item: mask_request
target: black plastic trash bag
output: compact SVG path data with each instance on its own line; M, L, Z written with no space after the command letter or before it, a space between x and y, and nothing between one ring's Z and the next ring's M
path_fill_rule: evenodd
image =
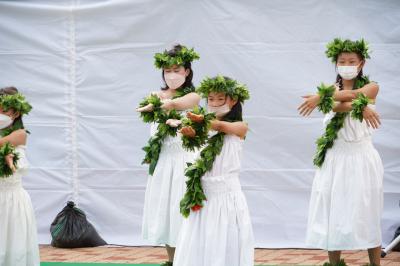
M51 246L61 248L71 248L90 247L94 247L108 244L99 236L99 235L91 223L87 220L84 212L75 206L75 202L69 201L63 209L56 217L50 226L50 230L52 238Z
M392 241L397 238L400 234L400 227L398 227L395 233L394 237ZM392 250L393 251L400 251L400 243L396 245Z

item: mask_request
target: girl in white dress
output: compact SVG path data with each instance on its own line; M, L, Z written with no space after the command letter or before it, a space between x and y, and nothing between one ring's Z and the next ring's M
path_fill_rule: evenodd
M30 198L27 192L23 189L21 179L26 174L28 167L28 163L25 156L25 149L27 133L24 129L21 116L28 113L32 108L14 86L0 89L0 131L1 135L0 142L1 173L0 178L0 266L40 266L39 252L39 248L37 240L37 230L34 213Z
M184 222L177 244L177 249L174 262L174 266L252 266L254 262L254 244L252 227L246 200L241 188L239 177L243 141L248 129L247 124L242 121L242 102L250 97L247 89L235 81L226 77L219 76L205 79L197 91L207 98L208 111L216 113L217 119L211 122L212 135L209 139L206 146L202 151L199 158L186 170L186 174L189 178L187 191L181 203L181 211L185 216L189 216ZM187 136L195 137L196 133L192 127L183 127L180 132ZM201 165L208 165L208 160L210 167L201 177L193 172L201 173ZM195 196L200 193L200 188L206 199L197 201ZM189 112L188 117L193 120L200 117ZM199 189L191 190L192 184Z
M183 219L179 211L179 203L185 192L185 180L184 171L187 162L192 162L195 156L194 152L185 151L182 147L181 140L179 134L175 136L166 136L158 143L160 150L157 155L151 154L146 162L150 164L150 173L147 184L145 195L144 213L142 231L143 238L149 241L150 244L155 245L166 244L169 260L162 265L172 265L177 237L180 230ZM159 97L162 103L160 112L164 114L173 111L183 111L197 106L200 100L200 96L194 92L194 88L192 82L193 72L191 68L191 62L199 57L193 50L180 45L175 45L172 49L155 55L155 66L162 69L162 76L166 85L160 92L152 93ZM165 121L165 119L156 119L151 128L153 141L160 132L160 124L176 127L179 125L178 120L170 119ZM145 112L149 113L154 111L155 106L150 104L137 109L140 112ZM156 146L150 141L148 147Z
M379 88L377 84L368 80L362 73L362 69L368 56L368 47L363 40L355 41L335 39L332 43L328 44L327 56L332 58L337 67L338 74L337 83L328 94L311 95L305 96L305 101L299 108L301 114L309 115L315 107L326 101L335 101L333 108L326 116L324 120L326 132L318 142L318 152L313 162L319 167L316 172L313 184L309 210L307 237L306 241L308 246L328 250L330 265L344 265L344 261L340 259L341 250L349 250L368 249L370 265L380 265L381 237L381 226L380 222L383 203L383 166L379 155L372 143L371 136L374 128L378 128L380 121L374 103L377 97Z

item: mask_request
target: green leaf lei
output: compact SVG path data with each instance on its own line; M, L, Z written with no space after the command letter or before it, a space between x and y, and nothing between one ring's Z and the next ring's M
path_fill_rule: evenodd
M171 127L165 123L169 119L175 119L179 120L183 118L180 113L175 110L166 111L161 109L161 101L158 96L154 96L159 100L153 98L153 102L141 102L140 107L147 105L149 103L153 103L154 106L159 106L151 112L142 112L147 113L146 120L144 118L141 113L142 118L145 123L151 123L153 122L158 123L157 130L154 136L150 137L146 146L142 148L145 152L145 156L141 164L149 164L149 174L153 175L155 169L158 161L162 146L163 142L168 135L173 137L177 136L177 132L180 127ZM177 90L173 98L174 99L181 97L187 94L195 91L194 87L187 87L185 88L181 88Z
M19 155L18 154L15 150L14 146L7 142L0 148L0 178L5 178L10 176L13 175L13 171L11 169L7 164L5 160L6 156L10 154L12 154L14 155L13 159L13 163L15 167L17 167L17 163L19 159Z
M332 147L337 137L339 131L343 126L346 116L350 113L346 112L342 112L340 113L336 113L330 121L326 127L325 132L320 138L318 138L316 142L317 146L317 150L313 160L314 164L318 167L321 167L325 159L326 154L328 150ZM353 89L358 89L364 86L370 82L367 76L365 76L356 79Z
M327 48L326 52L325 52L328 58L331 58L332 62L337 62L337 59L340 54L340 53L347 52L354 52L362 56L363 59L367 59L370 58L369 54L369 50L368 43L363 40L365 39L363 39L355 41L348 40L350 39L343 40L339 38L335 38L333 41L327 44Z
M158 118L157 124L158 122L157 131L149 140L147 145L142 148L145 152L145 157L142 162L142 164L149 164L149 174L151 175L153 174L158 161L162 146L163 142L167 136L176 137L178 128L171 127L165 123L169 119L181 119L181 115L175 110L171 110L169 113L164 112L162 117Z
M155 60L154 65L159 69L170 67L173 65L177 65L181 66L185 64L186 63L191 62L200 58L198 54L195 52L193 48L189 49L187 47L183 46L182 47L174 56L169 55L167 50L166 50L162 53L156 53L154 57Z
M210 92L222 92L231 97L232 99L237 100L242 103L250 97L249 92L246 86L237 82L238 81L219 75L211 79L208 77L203 80L200 85L196 91L205 98L207 98Z
M325 114L330 112L333 108L334 104L333 96L335 91L335 87L333 85L329 86L324 85L326 84L321 83L321 84L318 88L317 86L318 94L320 97L320 101L318 105L318 110Z
M15 112L19 112L21 116L22 115L27 114L31 111L32 107L26 100L24 96L19 93L18 93L10 95L11 94L4 94L0 96L0 106L2 107L3 111L7 112L9 109L13 109Z
M352 118L360 121L361 123L363 120L363 111L365 107L369 104L369 98L365 95L363 93L359 93L357 96L357 98L352 101L352 109L351 116Z
M195 137L182 136L182 142L183 148L189 151L194 151L202 146L207 142L208 136L208 132L210 128L212 120L216 118L215 113L207 113L205 109L200 107L201 108L195 107L192 112L197 115L203 115L204 119L202 122L198 123L186 118L183 119L182 127L190 126L194 129L196 133Z
M147 104L152 104L154 109L150 112L142 112L141 111L140 116L145 123L152 123L158 120L161 115L162 117L162 111L161 107L162 103L160 98L156 95L155 94L151 94L145 98L139 103L139 107L143 107L149 105Z
M199 210L203 205L203 201L207 199L202 188L201 182L201 178L207 171L211 170L215 159L217 155L219 155L222 149L225 134L221 132L208 139L206 147L201 151L200 156L194 163L187 163L188 167L185 171L185 175L189 178L186 182L186 192L183 198L180 203L180 212L184 217L188 217L190 214L190 210L195 211Z

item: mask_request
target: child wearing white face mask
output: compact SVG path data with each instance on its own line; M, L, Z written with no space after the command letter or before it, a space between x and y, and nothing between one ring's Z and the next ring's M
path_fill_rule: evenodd
M214 78L208 78L203 81L197 91L207 100L208 111L215 112L217 119L211 122L211 128L213 132L195 162L185 170L188 181L185 195L181 202L181 213L187 218L184 222L178 239L176 253L173 266L252 266L254 262L254 242L251 222L246 200L241 188L239 177L243 141L246 135L248 128L247 124L242 121L242 103L249 98L249 93L245 86L227 77L218 76ZM186 126L181 129L182 134L192 138L196 136L194 128L190 126ZM188 117L194 122L202 122L205 116L188 113Z
M383 166L379 155L372 143L372 128L378 128L380 124L379 116L375 110L374 102L377 97L379 89L378 85L363 75L362 68L369 57L367 44L363 40L357 41L335 39L332 43L328 44L326 53L336 65L338 74L336 85L328 87L322 84L319 88L318 94L304 96L304 102L299 108L300 114L307 116L318 106L320 110L327 114L324 120L326 131L322 137L317 141L317 152L314 158L314 163L318 168L316 172L313 184L309 212L307 236L306 242L309 247L327 249L330 263L325 265L345 265L344 261L340 260L341 250L347 250L368 249L370 265L380 265L381 241L381 229L380 222L383 203Z
M199 58L198 54L193 50L180 45L175 45L172 49L155 55L155 67L162 69L162 77L166 84L160 92L153 93L157 101L161 100L161 106L155 106L150 103L136 109L144 116L157 112L160 116L153 116L152 121L157 122L152 124L151 131L152 136L148 144L144 149L146 153L145 163L149 164L149 176L146 189L142 233L144 239L148 240L150 244L155 245L166 244L169 260L162 265L172 265L177 237L180 230L183 219L179 212L179 203L185 191L185 180L184 171L187 162L193 161L196 153L185 151L182 147L181 140L177 132L180 122L178 118L183 111L198 105L200 98L194 89L192 82L193 72L191 68L191 62ZM177 119L165 119L170 116Z
M25 155L25 147L27 136L22 120L22 115L28 114L31 109L29 104L16 88L12 87L0 89L0 132L1 136L0 141L0 266L39 266L40 264L35 217L30 198L26 191L23 189L21 179L26 173L28 165Z

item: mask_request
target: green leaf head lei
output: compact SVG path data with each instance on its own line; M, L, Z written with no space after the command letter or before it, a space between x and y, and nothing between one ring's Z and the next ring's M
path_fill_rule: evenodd
M185 46L179 45L175 45L173 49L169 50L165 50L164 52L160 53L156 53L154 57L155 60L154 65L159 69L167 68L173 66L173 65L184 66L189 63L200 58L199 54L195 52L193 48L190 48L190 49Z
M200 85L196 90L203 98L207 98L211 92L222 92L229 96L234 100L238 100L241 104L242 103L250 98L249 92L246 86L240 83L235 80L225 76L219 75L211 79L208 77L203 80Z
M22 120L22 116L28 114L32 109L32 107L26 99L25 96L18 92L18 90L14 87L8 87L0 89L0 106L3 112L7 112L12 109L15 113L19 113L19 117L15 119L13 125L7 128L0 131L0 135L4 137L5 136L10 134L14 131L19 129L23 129L24 127Z
M368 43L363 39L358 40L354 41L348 39L344 40L343 40L339 38L335 38L333 41L327 44L327 49L325 52L328 58L330 58L333 63L336 63L339 55L344 52L350 53L353 52L359 54L362 58L363 60L368 59L370 58L369 54L369 50Z

